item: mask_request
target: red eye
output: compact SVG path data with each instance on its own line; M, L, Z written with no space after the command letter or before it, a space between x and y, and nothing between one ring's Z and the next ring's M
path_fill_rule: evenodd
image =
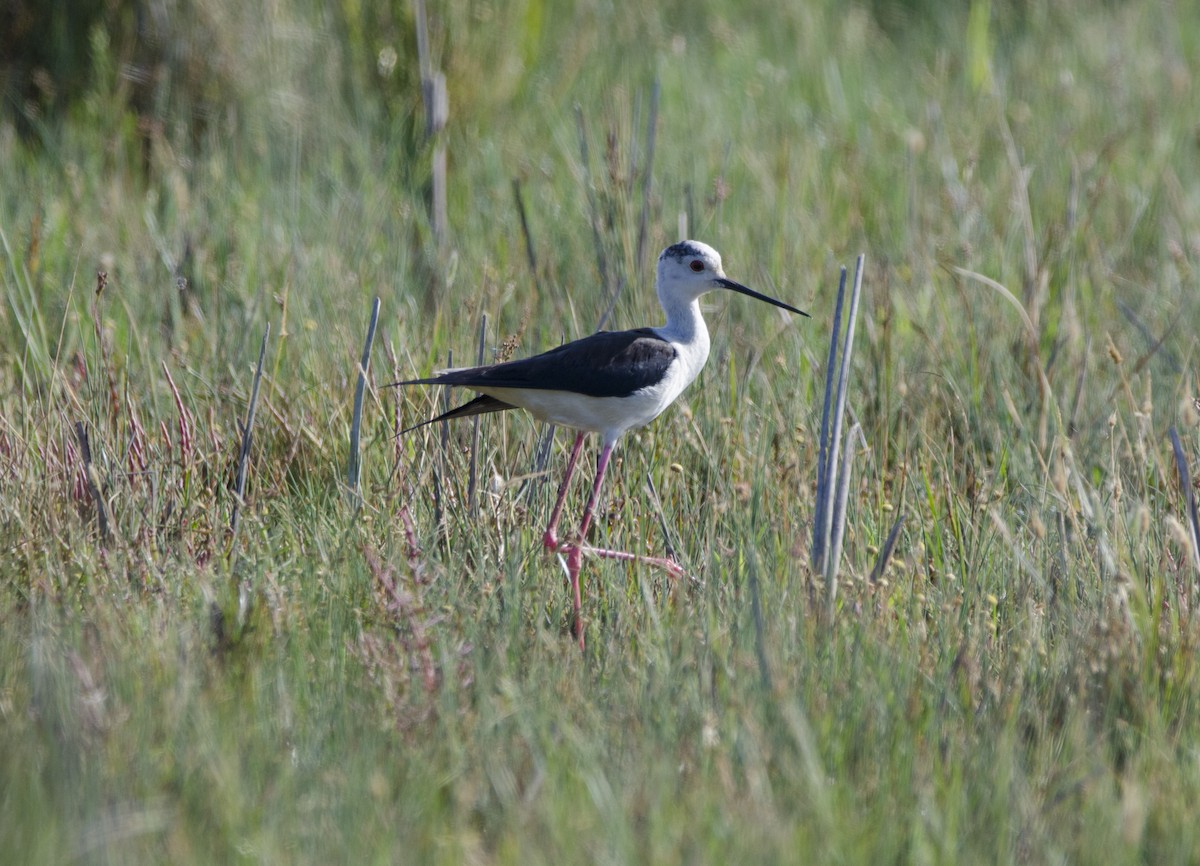
M704 265L702 261L698 260L693 260L690 264L690 269L694 272L700 272L704 270Z

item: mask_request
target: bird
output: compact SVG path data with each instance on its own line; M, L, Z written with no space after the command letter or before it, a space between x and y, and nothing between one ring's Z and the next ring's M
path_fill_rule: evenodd
M697 240L685 240L666 247L658 257L656 272L656 294L667 319L663 325L618 331L600 331L531 357L489 365L446 370L429 377L393 382L390 386L439 385L467 388L479 395L466 403L403 431L449 420L521 408L541 420L576 430L575 439L542 542L547 552L565 553L573 606L572 632L582 650L585 646L580 575L583 554L618 560L643 562L665 570L675 578L686 574L673 559L642 556L619 550L588 546L586 540L613 450L623 433L651 423L693 382L707 361L711 343L698 299L713 289L730 290L806 317L808 313L727 278L718 251ZM576 537L566 542L557 533L568 489L588 432L599 434L601 442L593 483Z

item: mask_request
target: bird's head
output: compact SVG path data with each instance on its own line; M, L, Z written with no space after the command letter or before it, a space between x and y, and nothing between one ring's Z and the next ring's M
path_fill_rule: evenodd
M661 304L669 310L678 305L686 305L712 289L726 289L740 293L801 315L809 315L799 309L755 291L726 277L723 268L720 254L709 245L693 240L685 240L667 247L660 255L657 267L657 291Z

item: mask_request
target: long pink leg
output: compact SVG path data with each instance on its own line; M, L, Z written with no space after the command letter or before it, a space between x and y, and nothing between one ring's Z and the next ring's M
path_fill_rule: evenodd
M579 576L582 559L582 543L590 526L602 483L613 448L613 442L605 441L598 459L596 474L592 490L586 505L579 532L580 543L568 546L567 567L573 594L573 631L581 650L585 647L584 633L581 612L581 590Z
M606 443L598 459L597 472L592 492L587 504L579 532L578 545L571 546L577 558L580 551L600 557L627 562L640 562L662 568L668 571L672 577L678 578L687 577L686 573L677 563L670 559L640 555L623 551L587 546L586 539L598 500L598 496L611 454L615 443Z
M579 536L581 543L586 536L593 518L604 476L614 447L614 443L605 441L597 461L597 468L592 490L586 505L579 531Z
M561 517L565 499L577 462L584 441L585 433L580 431L577 435L571 452L563 479L560 485L556 502L548 525L543 537L543 543L546 550L557 551L560 545L557 536L557 526Z
M585 546L585 542L594 514L602 484L615 443L606 441L598 458L596 474L592 490L586 505L579 532L579 543L568 545L567 567L573 593L573 632L582 651L585 645L581 610L581 587L579 577L584 552L601 557L628 562L640 562L662 568L675 578L686 577L686 572L676 563L670 559L643 556L623 551Z

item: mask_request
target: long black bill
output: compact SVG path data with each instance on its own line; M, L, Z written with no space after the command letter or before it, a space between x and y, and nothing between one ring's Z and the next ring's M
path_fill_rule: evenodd
M717 286L737 292L784 309L808 318L809 314L790 305L755 291L741 284L723 277L715 278L714 282Z

